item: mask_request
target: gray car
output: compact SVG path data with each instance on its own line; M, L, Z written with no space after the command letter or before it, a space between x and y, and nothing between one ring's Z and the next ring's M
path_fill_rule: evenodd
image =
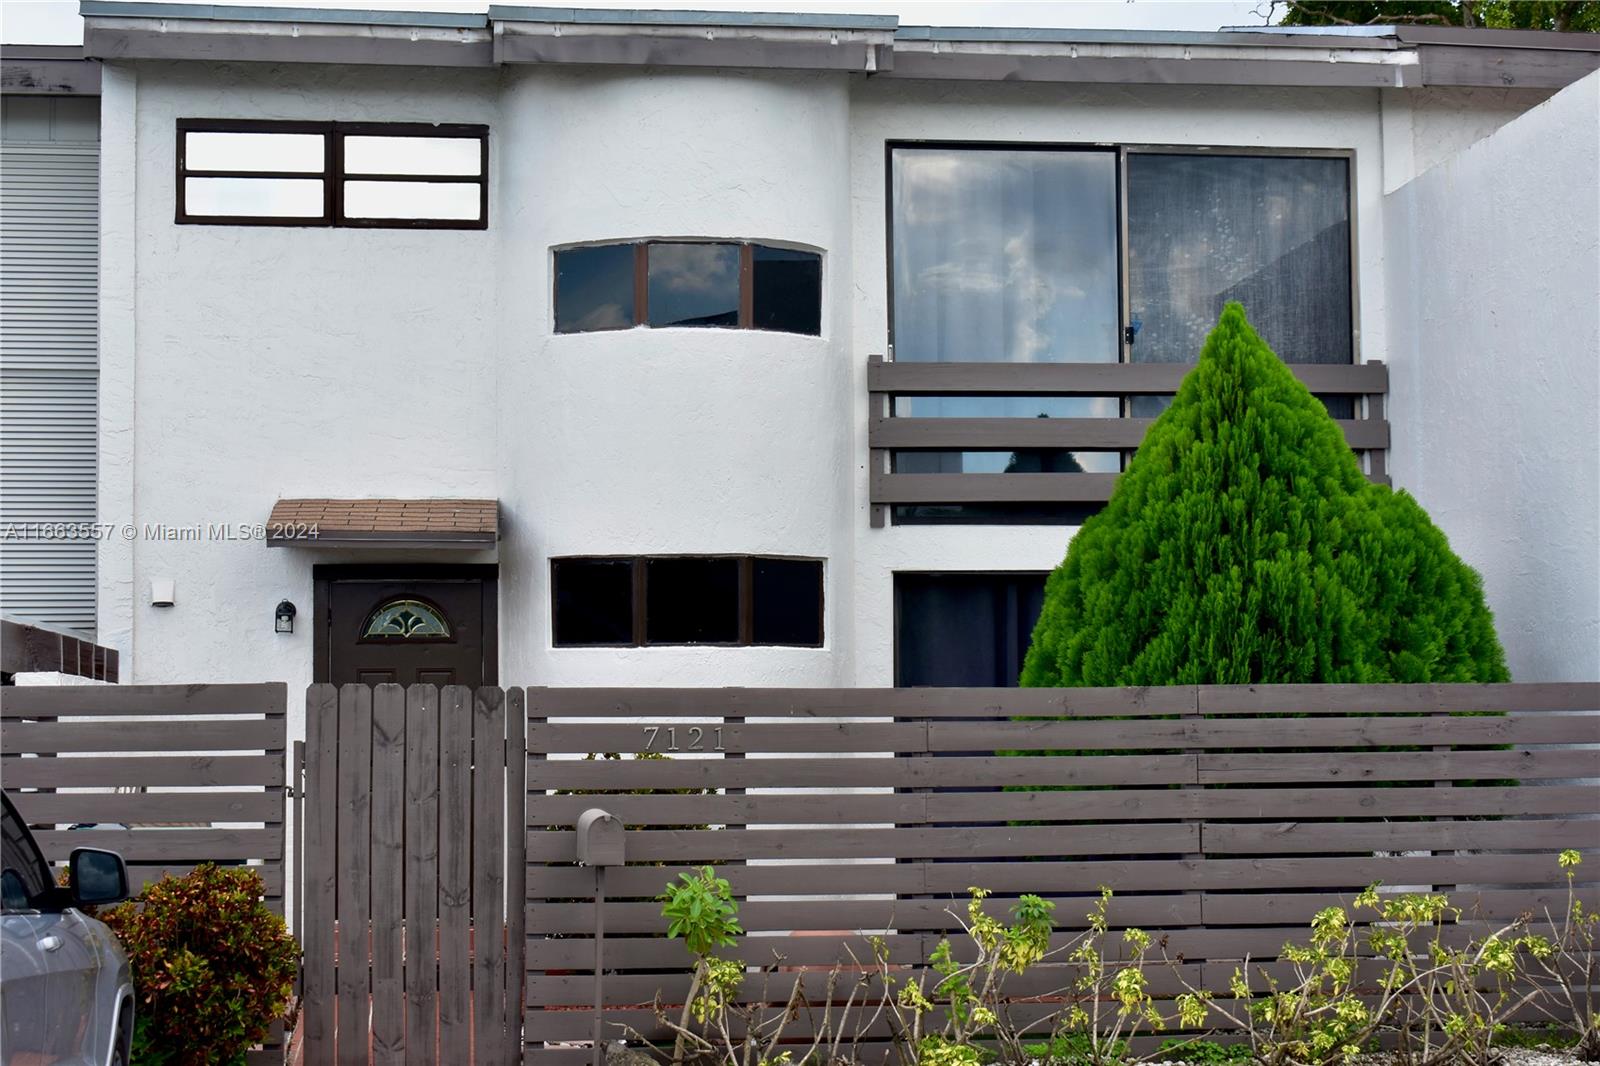
M3 804L3 865L0 870L3 904L0 908L0 1066L127 1066L133 1029L134 996L129 963L121 945L107 926L81 912L84 907L117 902L129 896L127 869L117 853L79 848L70 855L70 888L57 887L35 841L7 795L0 794Z

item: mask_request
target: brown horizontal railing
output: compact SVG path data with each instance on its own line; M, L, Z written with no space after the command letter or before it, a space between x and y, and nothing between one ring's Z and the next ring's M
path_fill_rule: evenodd
M890 451L933 450L1083 449L1129 451L1138 448L1153 418L920 418L891 416L889 401L893 396L947 395L1136 396L1175 393L1191 366L1182 364L895 363L871 355L868 370L872 525L883 526L886 506L916 504L1017 503L1102 503L1109 499L1118 475L1103 473L895 473L889 468ZM1387 368L1379 361L1353 365L1290 364L1291 372L1315 394L1353 396L1363 417L1337 420L1350 446L1367 457L1369 478L1387 484L1385 454L1390 442L1389 426L1382 413L1388 386Z

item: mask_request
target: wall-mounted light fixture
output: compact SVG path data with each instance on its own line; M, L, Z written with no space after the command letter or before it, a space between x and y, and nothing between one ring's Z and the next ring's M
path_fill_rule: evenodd
M282 600L275 609L275 632L282 634L292 634L294 630L294 620L296 613L296 609L293 603L287 600Z

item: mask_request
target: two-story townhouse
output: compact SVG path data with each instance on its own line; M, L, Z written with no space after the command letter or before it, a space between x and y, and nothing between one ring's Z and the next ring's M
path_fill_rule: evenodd
M1241 299L1263 334L1340 417L1371 475L1416 493L1485 578L1519 680L1600 677L1600 251L1600 42L1578 35L1416 29L1162 33L904 28L893 18L491 7L487 15L206 7L85 0L86 53L102 64L99 343L97 629L131 681L439 681L566 685L1013 684L1048 571L1109 488L1226 299Z

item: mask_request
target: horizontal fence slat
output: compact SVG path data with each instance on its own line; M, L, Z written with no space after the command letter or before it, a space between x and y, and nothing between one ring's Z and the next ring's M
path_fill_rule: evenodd
M1554 850L1565 848L1594 848L1600 845L1600 820L1512 819L1504 820L1385 822L1321 822L1234 824L1207 822L1201 825L1202 847L1207 854L1338 852L1385 850L1491 849Z
M287 701L287 685L276 683L237 684L76 686L26 686L5 688L0 696L0 718L54 718L78 716L259 715L285 716Z
M150 864L128 863L128 869L131 889L136 893L142 890L144 886L167 876L182 876L196 869L196 864L176 864L168 863ZM284 895L285 873L281 863L275 862L245 867L262 878L266 897L270 899L280 898Z
M1132 859L1019 862L922 862L840 864L822 868L786 865L729 866L718 872L730 882L734 895L816 895L885 893L960 895L973 884L1004 893L1030 891L1047 884L1058 891L1092 893L1107 885L1117 892L1326 888L1360 889L1375 882L1390 885L1481 883L1508 884L1548 884L1560 875L1553 850L1545 857L1521 854L1251 857L1232 859ZM675 865L621 867L608 872L609 899L653 898L682 873L693 873L693 866ZM592 871L576 867L530 866L527 891L531 899L581 899L592 891ZM1588 861L1577 870L1579 884L1600 882L1600 869ZM1600 861L1600 849L1585 855Z
M583 717L756 717L781 719L847 717L957 717L988 718L1014 716L1074 717L1143 716L1193 713L1198 699L1194 685L1134 688L1010 688L860 688L838 689L798 688L528 688L529 715L536 718Z
M1312 787L1289 789L1200 787L1181 790L1162 788L1058 791L808 794L610 794L603 796L530 794L527 817L531 826L570 827L583 812L599 803L629 826L869 824L879 822L1075 821L1197 818L1388 817L1435 815L1533 815L1592 812L1597 794L1591 785L1518 787L1418 787L1368 788Z
M828 965L853 959L870 960L873 956L871 937L846 934L827 936L798 933L794 935L754 935L742 938L736 944L718 950L719 957L754 965L773 964L779 956L790 965ZM604 948L606 969L669 969L686 965L684 942L660 937L613 937L609 932ZM557 969L593 973L594 943L590 936L578 934L558 938L532 933L525 939L527 968L530 975ZM939 938L937 933L892 933L882 936L889 964L901 966L923 963Z
M1090 757L954 757L935 759L854 758L726 759L682 758L671 760L601 760L551 759L529 764L529 784L548 789L577 788L592 790L701 787L742 788L772 786L780 779L786 787L913 787L1182 784L1195 782L1195 755L1135 755Z
M9 720L0 724L0 746L11 752L63 753L68 752L133 752L168 753L186 750L222 751L283 749L285 730L283 720L259 719L225 720L153 720L134 722L33 722Z
M879 417L869 419L869 447L891 449L941 449L952 450L1042 448L1081 449L1137 449L1153 420L1145 418L1003 417L993 418ZM1348 444L1355 449L1388 448L1390 441L1389 424L1383 419L1335 419Z
M1204 753L1197 755L1199 784L1355 782L1436 780L1584 778L1594 776L1597 752L1590 750L1523 750L1513 751L1373 752L1340 752L1305 755L1293 753Z
M1109 500L1120 475L1113 473L888 473L874 469L870 475L870 499L875 504L982 503L1050 503L1059 502L1102 503Z
M960 930L965 916L965 900L846 899L842 900L749 900L740 904L739 921L746 931L777 930L873 931L878 930ZM1108 915L1113 925L1198 925L1201 915L1200 896L1192 895L1119 896L1109 902ZM593 899L581 903L530 903L527 912L529 926L556 935L587 933L594 929ZM667 926L658 902L606 902L605 907L607 947L613 935L664 934ZM1086 928L1090 898L1080 897L1075 900L1058 900L1056 923L1059 928ZM996 916L1005 916L1011 901L993 900L985 909Z
M133 786L207 786L280 785L284 779L285 757L281 754L253 756L227 755L128 755L55 758L51 757L25 758L8 755L0 762L0 772L9 788L48 788Z
M1320 685L1273 685L1205 686L1198 689L1198 710L1204 714L1300 713L1305 714L1356 713L1360 714L1492 711L1600 711L1600 682L1565 683Z
M1014 721L895 723L832 722L824 723L723 723L709 718L671 724L536 724L530 731L529 745L544 753L633 752L684 753L971 752L977 750L1137 750L1171 748L1309 748L1406 745L1417 741L1420 718L1343 717L1310 719L1247 719ZM1600 743L1600 713L1571 715L1519 714L1499 716L1453 716L1428 720L1428 740L1437 745L1499 745L1517 743Z
M1305 943L1309 937L1306 924L1204 928L1188 926L1159 930L1168 958L1194 960L1228 960L1229 969L1247 956L1264 964L1271 963L1287 942ZM751 935L718 952L719 956L753 965L772 965L780 959L787 965L828 966L872 958L868 936L799 931ZM607 970L672 970L686 964L683 941L656 936L610 938L605 943ZM594 954L593 939L580 933L557 938L530 936L526 941L530 973L557 970L592 973ZM914 965L925 961L944 933L930 932L892 932L880 935L893 965ZM1440 933L1441 944L1457 948L1498 930L1505 923L1463 917L1459 923L1448 924ZM960 935L951 937L952 957L961 962L975 961L975 947ZM1358 954L1370 954L1364 939L1367 911L1351 911L1352 923L1358 930ZM1050 937L1051 951L1071 946L1082 931L1062 931ZM1111 949L1115 958L1122 950L1115 928Z
M872 361L868 368L868 392L930 395L962 393L1068 395L1149 395L1175 392L1193 365L1152 363L1062 363L918 362ZM1388 368L1377 360L1359 364L1287 364L1291 372L1313 393L1370 395L1388 392Z
M807 858L830 859L861 858L928 858L1006 855L1028 857L1043 854L1119 854L1197 850L1201 842L1195 823L1145 823L1124 825L954 828L822 828L687 831L643 830L627 833L627 855L635 861L678 859L720 863L748 859ZM528 833L528 861L574 861L576 833L534 831Z
M34 837L48 858L65 857L73 848L86 847L117 851L126 861L187 861L192 862L282 858L283 830L279 827L267 829L227 829L205 828L181 829L144 828L134 829L96 829L35 832Z
M112 816L121 824L150 823L280 821L283 815L284 801L281 791L233 792L208 791L184 793L121 794L112 799L105 793L24 793L13 796L19 812L30 824L104 821Z
M1297 893L1276 892L1247 894L1203 894L1201 906L1204 923L1208 925L1249 925L1307 923L1322 909L1336 905L1350 908L1355 894ZM1459 888L1447 894L1451 905L1468 917L1491 920L1511 920L1523 914L1562 913L1569 899L1565 891L1501 890ZM1600 898L1600 891L1586 889L1575 897L1590 910Z

